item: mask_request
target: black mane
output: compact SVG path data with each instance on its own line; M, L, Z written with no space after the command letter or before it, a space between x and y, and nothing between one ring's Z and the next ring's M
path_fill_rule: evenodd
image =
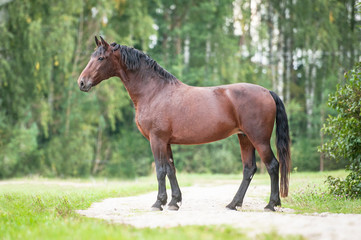
M167 81L171 83L177 83L178 79L159 65L156 61L151 58L146 54L141 51L134 48L123 45L120 45L116 43L112 43L111 46L113 47L113 51L119 50L122 58L123 63L125 64L128 69L132 71L140 69L141 66L144 65L149 69L153 70L156 73L162 78Z

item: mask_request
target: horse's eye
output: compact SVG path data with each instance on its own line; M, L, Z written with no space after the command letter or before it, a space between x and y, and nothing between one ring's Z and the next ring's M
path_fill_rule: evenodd
M104 57L100 57L99 56L98 61L100 61L104 60Z

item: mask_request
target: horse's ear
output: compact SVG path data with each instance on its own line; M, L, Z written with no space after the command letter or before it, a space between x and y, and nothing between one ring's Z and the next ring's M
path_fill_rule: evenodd
M100 36L102 46L106 49L109 47L109 44Z
M95 42L97 47L99 47L101 43L99 41L97 37L95 35Z

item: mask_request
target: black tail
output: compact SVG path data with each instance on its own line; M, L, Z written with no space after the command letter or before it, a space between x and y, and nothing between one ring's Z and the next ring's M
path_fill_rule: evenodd
M286 112L284 105L282 101L277 94L271 91L270 92L276 104L276 138L277 152L280 165L281 180L280 183L280 192L282 197L288 197L289 178L291 163L290 144L289 131L288 120Z

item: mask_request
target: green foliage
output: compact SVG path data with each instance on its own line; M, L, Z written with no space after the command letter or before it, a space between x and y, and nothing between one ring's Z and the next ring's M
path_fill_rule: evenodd
M319 163L317 160L319 159L319 155L317 152L318 139L313 139L301 138L295 143L291 146L292 158L292 168L297 168L298 171L315 171L319 170Z
M197 146L173 146L172 150L173 149L176 167L179 171L183 171L193 173L211 173L215 174L226 173L237 173L241 172L242 167L239 146L236 136L224 140L205 145L201 147Z
M290 120L294 165L300 170L318 170L319 156L314 149L321 141L319 132L324 116L332 112L324 107L327 94L334 91L340 69L348 69L359 56L360 42L360 31L355 26L359 23L355 2L351 0L343 1L312 0L298 1L287 0L282 4L275 0L256 2L253 11L248 1L227 1L191 0L180 1L158 0L93 0L85 1L11 0L0 4L0 33L2 41L0 48L0 178L4 178L35 174L52 177L83 176L114 176L130 178L149 174L152 169L152 156L147 141L141 136L134 123L134 109L127 93L118 79L109 79L87 94L79 92L76 80L94 48L94 35L103 35L106 40L136 47L146 52L170 72L187 84L198 86L206 86L245 82L258 84L275 91L284 98ZM237 139L233 137L222 142L199 146L173 146L176 168L181 171L217 173L233 173L241 171L240 153ZM332 163L332 168L342 167L344 159L340 159L339 165ZM325 159L325 168L331 168L331 162Z
M147 39L152 32L152 22L147 20L139 22L139 18L146 8L141 0L135 5L128 4L124 6L118 1L111 2L102 0L86 1L59 1L29 0L24 1L14 0L0 6L1 14L0 23L1 35L4 42L0 50L0 178L4 178L27 174L39 174L45 176L83 176L105 174L106 170L116 166L111 175L126 177L148 174L151 166L138 165L137 161L119 161L117 152L119 148L115 143L138 131L134 127L122 133L120 129L133 125L133 112L128 95L119 80L110 80L100 88L88 95L83 94L78 91L76 80L87 61L94 45L93 41L88 41L101 31L109 31L109 38L115 39L130 37L119 29L119 35L112 32L104 19L108 19L109 25L114 23L113 17L121 15L125 8L132 17L127 23L129 27L135 26L138 32L134 37ZM95 6L97 12L95 16L91 9ZM138 29L137 22L142 24L142 29ZM106 164L117 161L116 165ZM141 136L135 139L141 141ZM132 147L132 153L137 151ZM142 150L137 154L144 154ZM127 159L123 154L122 159ZM134 146L137 142L133 141Z
M331 176L328 177L327 182L329 184L329 188L330 192L336 195L343 196L351 198L355 197L360 198L361 184L361 177L360 172L355 171L357 172L350 172L348 176L344 179L338 178Z
M345 74L345 83L337 86L337 91L329 96L329 106L337 111L337 116L329 116L322 130L332 138L321 147L321 151L322 151L332 158L337 159L347 159L347 164L346 169L350 171L350 173L344 181L338 178L329 177L328 182L330 185L330 191L335 194L342 195L347 195L350 197L361 197L361 107L361 62L356 64L354 69Z
M37 127L33 124L29 129L23 126L15 129L11 131L8 129L0 127L0 133L2 133L2 136L6 136L6 138L0 138L0 149L1 147L0 157L3 161L0 161L0 178L2 178L11 175L17 175L21 173L29 174L36 170L36 166L32 162L36 156L37 144L36 138L38 133ZM8 139L10 141L5 141Z

